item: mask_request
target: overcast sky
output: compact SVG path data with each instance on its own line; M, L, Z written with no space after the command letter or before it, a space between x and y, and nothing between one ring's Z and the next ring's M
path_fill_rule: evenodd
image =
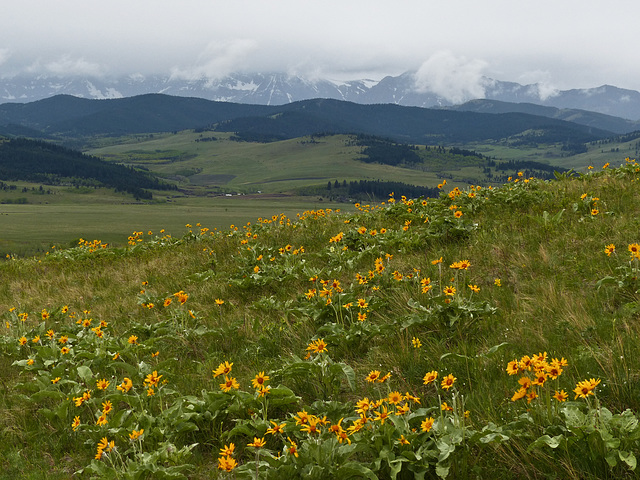
M638 31L640 0L386 0L102 0L4 0L0 17L0 77L21 74L78 74L82 75L161 74L190 78L202 76L219 77L234 71L281 71L334 79L380 78L414 69L425 82L456 82L472 88L481 76L527 84L537 82L559 89L594 87L607 84L640 91L640 35Z

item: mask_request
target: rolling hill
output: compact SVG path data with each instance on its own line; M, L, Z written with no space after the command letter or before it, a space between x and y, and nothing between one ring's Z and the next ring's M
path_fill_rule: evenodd
M571 108L558 108L551 106L545 106L532 103L516 103L485 99L479 99L470 101L460 105L445 107L449 110L499 114L508 113L524 113L558 119L606 130L620 134L628 133L633 131L640 130L640 122L595 112Z
M176 189L172 186L158 180L155 176L121 165L104 161L98 158L46 142L21 138L0 143L0 179L7 181L23 180L30 182L44 183L49 185L64 184L75 186L105 186L130 193L138 198L152 199L152 195L149 189L162 190Z
M349 102L323 99L307 100L279 106L246 105L156 94L150 94L127 98L108 100L88 100L67 96L59 96L26 104L0 104L0 125L17 125L37 130L47 135L70 138L103 135L113 136L140 133L176 131L207 126L220 131L239 131L257 133L282 139L323 132L334 133L358 133L382 136L409 143L451 143L502 138L532 130L549 141L588 142L609 136L611 132L566 121L524 113L494 114L450 111L393 105L361 105Z

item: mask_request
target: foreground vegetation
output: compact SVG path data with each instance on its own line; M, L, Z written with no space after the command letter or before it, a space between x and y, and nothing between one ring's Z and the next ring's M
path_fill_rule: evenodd
M0 459L4 478L147 478L632 478L635 474L640 435L636 413L640 402L638 323L640 165L628 159L623 165L547 182L516 175L502 188L450 188L443 181L440 199L391 198L379 205L357 205L355 214L328 209L307 211L291 217L279 214L216 231L202 224L186 225L186 233L134 231L123 248L88 240L39 258L10 258L0 266L0 311L3 317L0 411L2 449Z

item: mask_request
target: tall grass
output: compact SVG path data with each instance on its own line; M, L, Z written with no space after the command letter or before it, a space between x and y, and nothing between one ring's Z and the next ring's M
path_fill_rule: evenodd
M5 478L65 478L79 470L85 476L132 478L208 478L212 475L271 478L487 478L632 478L640 433L634 413L640 406L637 261L629 249L638 242L638 164L629 160L621 167L550 182L519 178L497 189L443 190L440 199L391 199L380 206L356 206L355 214L313 209L291 218L280 214L213 233L203 225L187 225L183 231L143 236L126 247L60 249L38 258L11 258L0 264L0 310L3 316L0 415L1 458ZM568 362L561 375L527 391L533 397L512 401L520 377L534 375L523 367L515 378L506 372L509 362L542 353ZM224 393L225 376L212 374L224 362L233 363L231 376L240 384ZM268 375L271 392L262 394L250 384L261 371ZM114 403L106 425L95 424L106 400ZM574 398L577 383L593 378L584 398ZM131 393L115 390L126 375L135 381ZM365 397L377 403L365 414L354 409ZM450 389L439 382L450 373L457 378ZM93 394L78 407L73 401L89 389ZM273 422L284 425L284 434L267 432ZM61 335L69 337L70 353L62 353ZM569 393L567 402L552 397L557 389ZM425 373L437 371L437 382L425 383ZM153 371L168 383L149 384ZM90 330L105 321L103 338ZM101 378L111 383L104 391L96 387ZM617 246L609 256L604 250L609 243ZM317 423L318 434L304 426ZM312 416L301 423L300 411ZM76 415L82 424L71 428Z

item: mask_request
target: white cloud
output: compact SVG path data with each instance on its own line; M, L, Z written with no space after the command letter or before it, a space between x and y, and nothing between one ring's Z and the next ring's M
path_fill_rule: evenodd
M526 71L517 76L517 82L524 85L531 85L530 90L533 94L537 95L540 100L543 101L558 95L560 93L560 89L551 81L552 76L550 71L546 70L535 70L531 71Z
M483 73L487 66L486 62L477 59L469 60L464 57L456 57L451 51L440 51L431 56L428 60L424 62L414 75L415 87L420 91L425 92L429 91L441 96L453 103L461 103L468 100L485 96Z
M545 101L550 98L556 96L560 93L559 89L552 85L544 82L537 83L538 95L541 101Z
M394 2L379 0L327 0L320 2L293 0L239 0L228 2L207 0L112 0L106 3L81 0L4 0L0 17L0 77L33 73L101 71L111 76L135 72L193 78L223 76L231 71L290 71L350 80L366 77L378 79L418 68L431 53L439 52L423 64L415 81L423 88L431 87L452 100L482 95L480 72L501 80L516 81L523 72L541 73L529 83L544 83L563 89L598 86L605 83L640 90L640 65L628 60L637 57L637 35L633 28L620 28L620 11L628 18L637 18L640 13L640 2L609 0L606 8L586 8L584 0L517 2L502 0L466 0L431 2L420 0L398 0ZM549 71L554 79L544 78Z
M246 39L240 39L229 42L210 42L201 54L200 52L194 65L186 67L175 66L171 70L171 77L192 80L205 78L211 80L218 79L236 71L241 70L243 66L246 66L246 59L257 47L256 41Z
M83 76L98 77L102 76L106 73L104 67L97 63L88 61L83 58L73 58L70 54L65 54L56 59L43 64L39 59L29 66L25 71L33 73L46 73L58 76Z
M0 48L0 65L1 65L7 61L7 60L10 56L10 52L8 48Z

